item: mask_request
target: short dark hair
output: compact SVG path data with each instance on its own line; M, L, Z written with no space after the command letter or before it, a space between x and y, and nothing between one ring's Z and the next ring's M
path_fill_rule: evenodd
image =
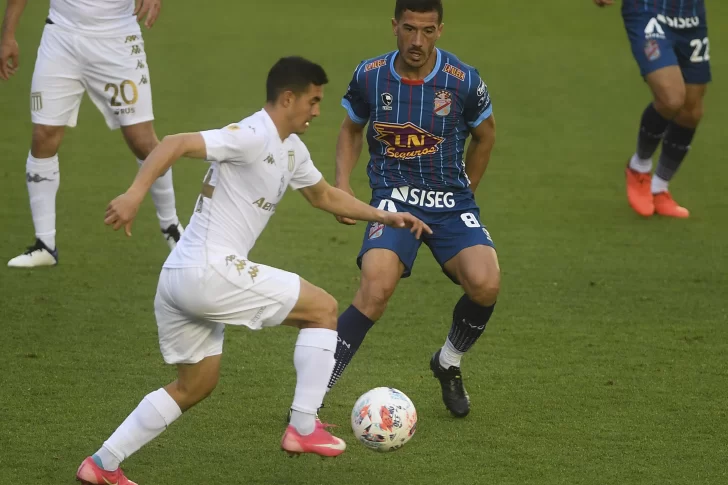
M415 12L419 12L423 13L435 11L438 13L438 22L441 23L444 15L443 10L442 0L396 0L394 16L397 21L399 21L404 11L409 10Z
M328 78L322 66L298 56L292 56L279 59L269 71L266 83L267 102L272 102L276 101L282 92L289 90L296 94L304 93L312 83L313 85L320 86L328 83Z

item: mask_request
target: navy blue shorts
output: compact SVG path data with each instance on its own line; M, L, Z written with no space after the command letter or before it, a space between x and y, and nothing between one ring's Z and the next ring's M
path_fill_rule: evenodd
M692 17L668 17L660 14L656 15L646 12L624 12L623 19L634 57L638 63L642 77L661 68L676 65L680 67L686 84L706 84L711 81L710 58L710 48L706 18L705 15Z
M417 240L410 230L388 227L378 223L369 223L365 230L362 247L357 259L357 264L361 268L362 256L371 249L378 248L388 249L396 253L405 267L402 277L410 277L420 244L425 243L429 248L438 263L442 266L464 249L478 245L495 246L486 227L480 222L480 211L470 191L458 193L442 191L422 191L415 188L404 187L395 189L375 190L370 204L375 207L392 212L409 212L428 224L433 231L432 235L423 234L421 239ZM456 282L452 275L447 275Z

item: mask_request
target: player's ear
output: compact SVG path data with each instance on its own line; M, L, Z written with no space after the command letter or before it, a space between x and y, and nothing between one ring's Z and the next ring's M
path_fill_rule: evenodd
M280 99L281 107L286 108L290 107L293 101L293 92L289 90L286 90L281 94Z
M391 19L392 25L393 33L396 38L397 35L397 22L395 18L393 18Z

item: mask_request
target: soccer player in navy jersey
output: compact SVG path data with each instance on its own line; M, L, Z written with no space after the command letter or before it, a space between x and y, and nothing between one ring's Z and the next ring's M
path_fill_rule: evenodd
M341 126L336 149L336 186L351 193L350 177L362 149L365 126L370 158L367 168L372 192L371 205L393 212L409 211L432 227L433 233L418 240L405 230L393 229L376 223L367 225L357 262L361 269L361 283L352 305L339 316L335 367L328 388L335 384L374 323L382 317L388 302L401 278L410 276L419 247L424 242L449 278L464 289L464 294L454 306L451 328L443 346L431 357L430 368L441 383L443 401L452 414L462 418L470 412L470 401L462 382L461 359L482 334L493 312L499 290L500 272L493 241L480 219L480 211L474 196L488 163L495 138L495 125L488 88L476 70L450 53L434 47L443 30L443 9L441 0L397 0L392 24L398 50L359 63L342 102L348 113ZM338 218L343 224L354 224L353 220ZM464 144L469 135L471 139L467 151Z
M707 84L711 81L710 49L704 0L623 0L622 14L634 57L646 82L652 91L653 99L642 115L636 152L629 161L626 170L627 194L631 207L642 216L659 215L682 218L689 217L689 211L675 202L668 191L668 184L677 171L688 152L697 127L703 115L703 102ZM661 141L662 148L656 170L652 176L652 158ZM613 5L614 0L593 0L599 6Z

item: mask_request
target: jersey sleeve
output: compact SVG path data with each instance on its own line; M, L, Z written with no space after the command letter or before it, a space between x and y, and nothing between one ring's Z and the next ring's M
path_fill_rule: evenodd
M469 127L474 128L492 115L492 105L487 86L480 76L477 70L473 69L470 72L470 81L468 93L465 104L464 111L465 120Z
M342 100L341 104L346 109L351 120L358 124L366 124L369 118L370 108L367 98L367 94L360 81L363 65L361 63L355 70L351 81L348 86L347 91Z
M250 126L242 126L235 123L221 129L209 130L200 132L204 140L206 147L206 160L216 162L228 162L241 164L250 163L257 159L257 158L263 150L265 145L265 139Z
M292 189L297 190L314 185L320 181L323 177L320 171L315 166L306 147L301 143L304 160L296 169L289 183L289 185Z

